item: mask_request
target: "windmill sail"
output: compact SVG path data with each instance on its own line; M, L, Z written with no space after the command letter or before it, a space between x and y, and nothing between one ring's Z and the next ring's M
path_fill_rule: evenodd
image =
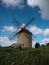
M36 19L35 18L31 18L31 20L27 22L27 24L23 27L25 28L32 22Z

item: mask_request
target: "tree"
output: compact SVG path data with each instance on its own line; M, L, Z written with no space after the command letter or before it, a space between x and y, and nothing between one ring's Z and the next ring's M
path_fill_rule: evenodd
M42 43L41 47L45 47L44 43L43 45Z
M1 44L0 47L2 47Z
M49 43L47 43L46 46L49 46Z
M40 46L39 42L38 44L37 42L35 45L35 48L39 48Z

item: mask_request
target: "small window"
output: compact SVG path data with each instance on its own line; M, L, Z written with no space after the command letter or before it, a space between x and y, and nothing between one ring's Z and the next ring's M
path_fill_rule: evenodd
M24 47L24 44L23 45Z

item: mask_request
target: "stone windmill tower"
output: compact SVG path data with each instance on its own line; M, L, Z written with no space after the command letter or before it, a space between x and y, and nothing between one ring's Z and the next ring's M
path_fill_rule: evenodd
M20 44L23 48L27 48L25 47L31 48L32 46L32 33L27 29L25 28L35 19L33 18L23 27L21 27L18 22L17 23L15 19L14 23L18 26L18 30L19 28L22 29L17 32L16 31L12 34L13 35L9 37L9 40L13 39L17 34L17 40L18 38L17 42L20 47Z

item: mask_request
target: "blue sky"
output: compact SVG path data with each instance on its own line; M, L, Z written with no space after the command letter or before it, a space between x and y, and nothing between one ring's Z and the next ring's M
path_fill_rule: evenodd
M39 42L41 45L43 43L44 45L46 41L46 43L49 42L49 6L48 8L49 4L48 5L49 1L47 0L37 0L39 1L33 0L1 0L0 7L0 45L5 46L10 45L8 38L16 29L17 31L17 27L13 24L13 20L15 19L19 21L21 24L21 25L26 24L33 16L35 19L28 27L28 28L32 33L36 39L35 38L34 42ZM15 42L14 40L13 42Z

